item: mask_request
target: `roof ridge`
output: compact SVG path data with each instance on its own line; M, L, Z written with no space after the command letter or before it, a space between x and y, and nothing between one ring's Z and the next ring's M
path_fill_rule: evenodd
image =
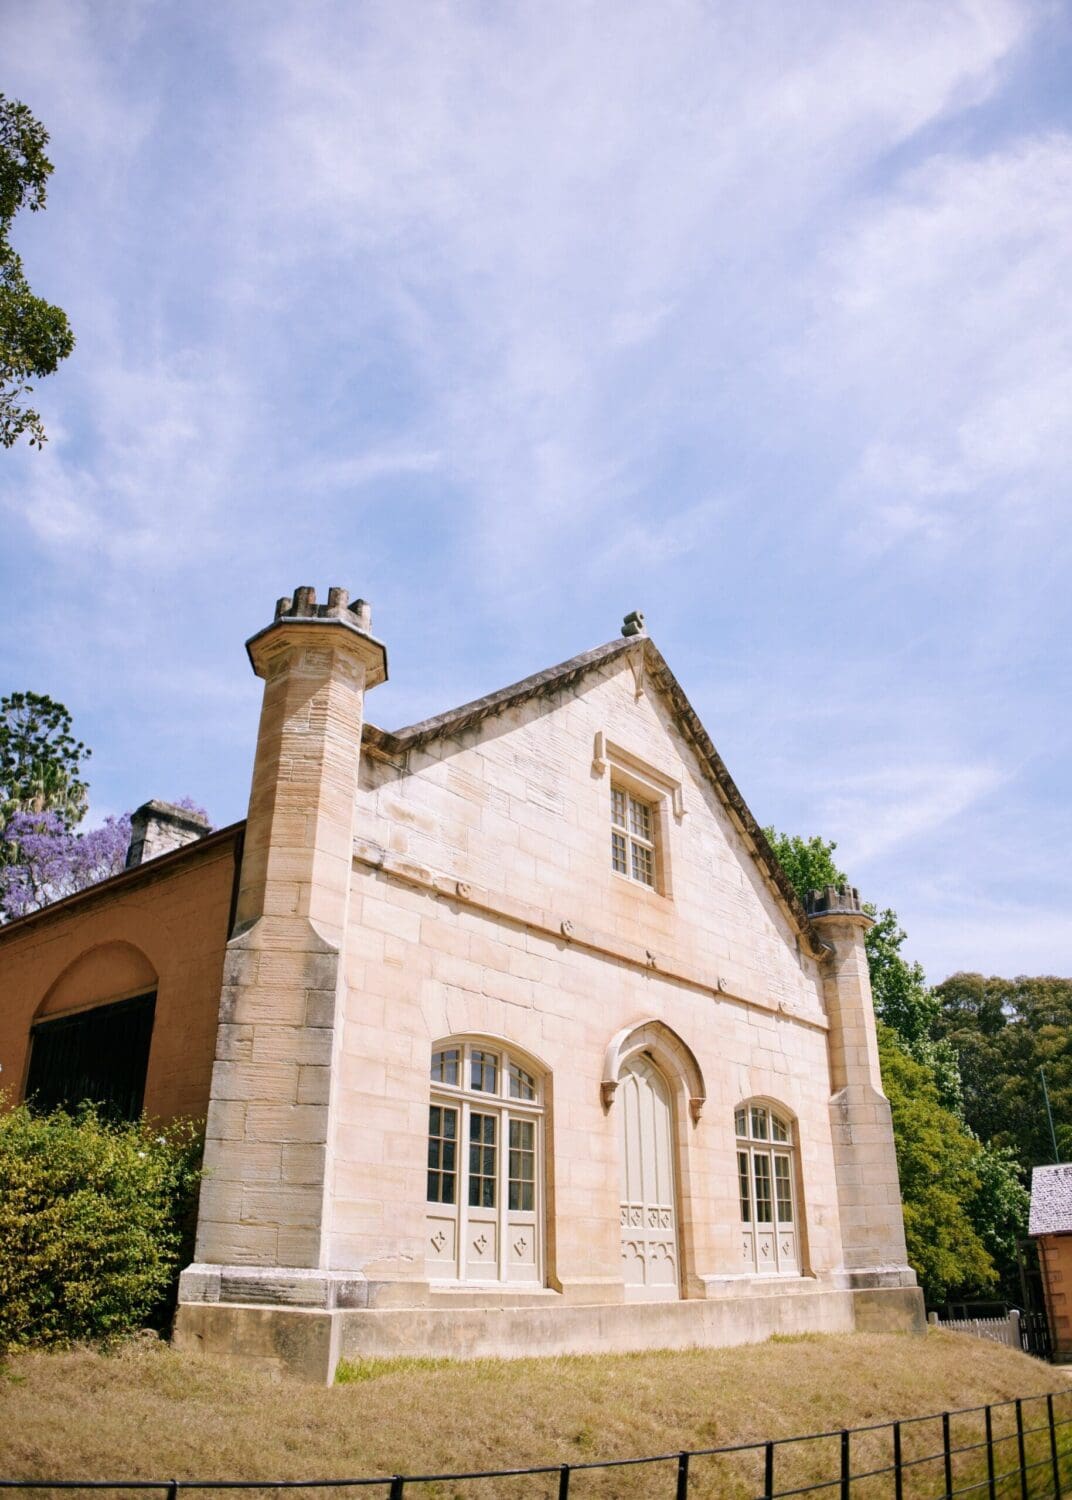
M404 752L448 732L458 732L541 692L566 685L595 666L624 654L642 644L649 637L638 635L627 638L617 638L551 667L539 671L484 696L394 731L387 731L366 722L362 733L366 742L388 754Z
M362 743L386 756L399 756L445 734L458 733L519 702L569 684L594 667L637 649L643 652L649 672L669 700L703 768L737 826L748 849L767 876L814 958L828 951L763 832L668 663L646 633L616 639L471 702L390 733L366 723Z

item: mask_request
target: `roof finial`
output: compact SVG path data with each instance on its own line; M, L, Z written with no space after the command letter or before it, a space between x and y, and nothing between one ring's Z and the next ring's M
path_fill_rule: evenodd
M633 611L625 615L621 631L621 635L626 638L646 634L644 623L644 614L638 611Z

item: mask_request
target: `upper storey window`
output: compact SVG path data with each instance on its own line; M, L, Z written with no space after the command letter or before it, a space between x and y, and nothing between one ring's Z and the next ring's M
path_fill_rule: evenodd
M655 810L652 804L637 797L623 787L611 784L611 850L613 870L654 889L656 870L656 821Z

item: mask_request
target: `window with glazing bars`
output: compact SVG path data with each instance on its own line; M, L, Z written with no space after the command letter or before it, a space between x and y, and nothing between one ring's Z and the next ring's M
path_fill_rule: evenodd
M655 887L655 809L651 804L636 797L622 787L611 785L611 815L612 827L611 840L612 870L650 887Z

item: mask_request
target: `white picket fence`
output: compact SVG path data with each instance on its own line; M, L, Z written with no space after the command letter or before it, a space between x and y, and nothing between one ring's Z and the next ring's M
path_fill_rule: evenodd
M1021 1350L1020 1312L1013 1307L1005 1318L977 1318L941 1320L936 1312L930 1312L928 1321L932 1325L947 1331L960 1332L976 1337L1007 1345L1017 1350Z

